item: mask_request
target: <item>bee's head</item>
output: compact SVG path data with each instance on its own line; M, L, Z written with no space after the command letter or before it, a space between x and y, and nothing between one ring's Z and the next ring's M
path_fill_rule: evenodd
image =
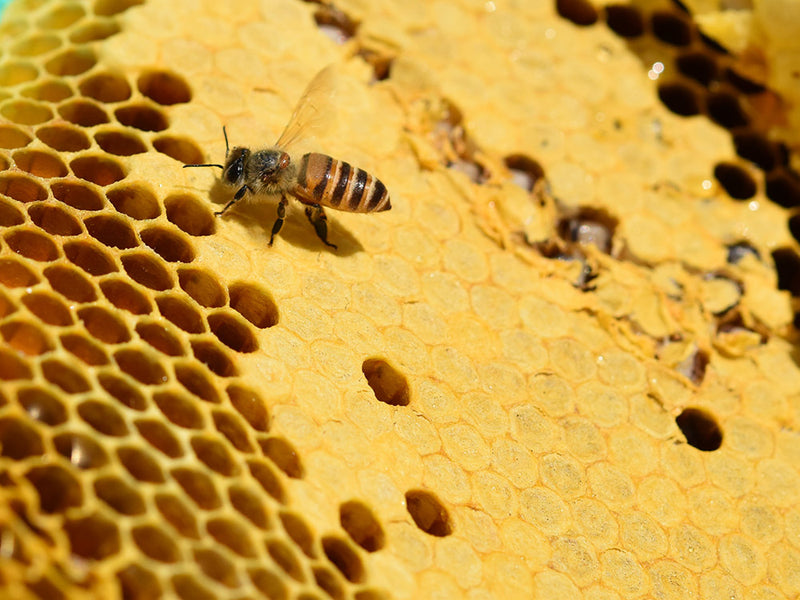
M243 182L245 164L250 153L249 149L242 147L234 147L228 155L223 171L223 178L224 182L233 185L237 185Z

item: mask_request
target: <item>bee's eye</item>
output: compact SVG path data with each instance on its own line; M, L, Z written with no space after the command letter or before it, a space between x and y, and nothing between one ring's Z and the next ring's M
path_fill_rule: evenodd
M225 178L231 183L235 183L239 181L243 174L243 162L240 157L229 164L225 174Z

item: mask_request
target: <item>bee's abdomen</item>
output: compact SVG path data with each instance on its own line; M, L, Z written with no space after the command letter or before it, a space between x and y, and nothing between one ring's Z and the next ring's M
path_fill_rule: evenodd
M376 212L391 209L390 199L385 185L378 179L363 170L324 154L316 153L308 153L301 159L298 172L298 188L294 192L302 202L314 203L340 210L352 212Z

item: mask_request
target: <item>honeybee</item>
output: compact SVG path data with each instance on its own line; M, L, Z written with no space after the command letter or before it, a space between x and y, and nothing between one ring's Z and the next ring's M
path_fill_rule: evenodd
M280 196L277 208L277 218L273 225L269 245L272 246L275 236L283 226L289 194L306 205L305 212L317 235L326 245L336 249L336 245L327 240L327 219L323 207L352 212L364 213L385 211L391 208L390 198L385 185L378 179L360 168L322 153L308 152L295 162L286 149L298 140L309 127L320 120L320 110L315 101L324 96L331 87L332 68L328 67L317 74L305 90L293 112L287 125L274 146L256 150L239 146L230 149L226 129L222 127L226 145L226 164L188 164L183 167L214 167L222 169L222 183L237 189L232 198L216 215L221 215L248 194L255 196L269 195Z

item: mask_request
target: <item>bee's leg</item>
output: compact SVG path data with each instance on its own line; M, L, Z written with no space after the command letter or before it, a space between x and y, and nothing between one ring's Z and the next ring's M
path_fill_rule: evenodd
M326 245L338 250L337 246L327 241L327 218L321 206L317 204L305 207L305 213L308 219L314 227L318 236Z
M282 195L280 200L277 206L277 218L273 226L271 235L270 240L268 245L272 246L274 239L275 235L279 232L282 227L284 223L286 208L288 201L285 195Z
M251 191L247 185L243 185L235 194L234 196L221 210L214 213L216 216L220 216L226 212L229 208L243 197L247 191Z

